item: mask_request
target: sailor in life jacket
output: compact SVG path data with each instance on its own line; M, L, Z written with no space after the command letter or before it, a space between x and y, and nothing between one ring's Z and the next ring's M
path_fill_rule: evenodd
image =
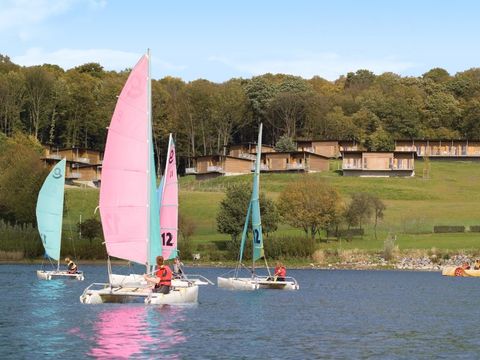
M144 277L146 281L154 284L153 292L165 294L169 294L170 290L172 278L172 272L169 266L164 264L164 260L162 256L157 256L156 259L157 266L157 270L154 276L149 276L145 273Z
M286 268L281 262L277 262L277 264L274 270L274 281L285 281L286 275Z
M65 262L67 265L67 273L69 274L73 274L77 273L77 265L68 257L65 258Z

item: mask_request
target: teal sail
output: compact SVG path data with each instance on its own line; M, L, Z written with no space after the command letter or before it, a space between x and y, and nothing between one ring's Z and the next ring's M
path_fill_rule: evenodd
M55 165L45 180L39 193L36 208L36 213L38 230L47 256L55 260L59 261L60 255L62 227L63 215L64 191L65 180L66 160L64 159Z
M148 261L148 265L156 265L156 257L162 255L162 250L160 238L159 204L157 190L156 176L154 155L153 146L152 135L150 135L150 144L151 144L149 152L150 152L150 180L149 193L150 215L150 221L149 219L150 226L149 233L150 231L149 242Z
M261 161L262 139L262 124L260 124L258 137L256 157L254 178L253 183L253 188L251 200L252 225L253 239L253 261L256 261L264 256L263 237L261 220L259 198L259 188L260 166Z
M245 222L242 234L239 257L239 263L242 263L243 254L246 240L248 236L248 231L251 219L253 238L253 261L256 261L264 256L263 239L260 210L259 197L259 182L262 141L262 124L260 124L257 147L252 195L248 208Z

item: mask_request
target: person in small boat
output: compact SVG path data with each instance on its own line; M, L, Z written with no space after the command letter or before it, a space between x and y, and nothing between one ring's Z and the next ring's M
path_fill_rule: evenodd
M476 270L480 270L480 259L479 259L475 260L475 261L473 269Z
M286 275L286 268L281 262L277 262L276 266L274 270L274 281L285 281Z
M150 276L144 273L144 277L146 281L154 284L153 292L161 293L163 294L167 294L170 292L172 277L172 272L169 266L164 264L164 258L161 256L157 256L156 259L157 266L157 270L154 276Z
M65 258L65 262L67 265L67 273L70 274L76 274L78 271L77 265L68 257Z
M180 261L179 257L177 257L174 259L173 270L173 276L175 279L179 279L184 277L182 268L184 264Z

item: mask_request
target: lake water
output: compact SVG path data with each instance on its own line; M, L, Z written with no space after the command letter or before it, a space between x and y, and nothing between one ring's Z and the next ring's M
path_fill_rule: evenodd
M229 291L212 286L200 287L199 304L192 306L147 306L140 304L116 304L84 305L79 302L79 297L85 287L92 282L104 282L106 278L106 266L81 266L87 276L84 282L69 280L37 281L35 270L40 266L14 265L0 265L0 359L80 359L84 358L117 359L127 358L140 359L164 358L175 359L422 359L438 358L459 359L480 359L480 338L478 333L480 316L480 278L446 278L437 273L418 272L290 270L289 274L299 281L301 289L297 291L262 290L254 292ZM225 269L187 269L187 273L200 273L214 281Z

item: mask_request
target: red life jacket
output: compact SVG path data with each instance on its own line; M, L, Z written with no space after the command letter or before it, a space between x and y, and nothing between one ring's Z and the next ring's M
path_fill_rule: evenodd
M172 272L168 265L163 265L162 267L158 269L156 273L156 277L160 278L160 283L159 281L158 286L163 286L161 285L167 286L171 286L172 274Z
M275 275L282 278L286 277L286 268L283 266L279 267L276 267L274 271Z

